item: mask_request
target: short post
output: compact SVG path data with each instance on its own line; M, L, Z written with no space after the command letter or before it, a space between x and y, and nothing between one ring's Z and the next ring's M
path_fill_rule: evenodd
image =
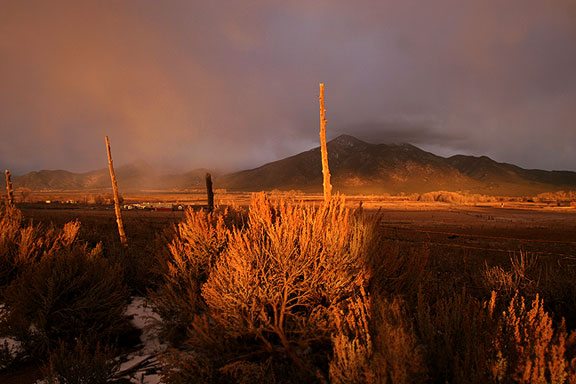
M324 107L324 84L320 82L320 93L319 97L320 109L320 133L321 151L322 165L323 181L324 199L326 202L330 200L331 196L332 186L330 182L330 175L328 163L328 157L326 139L326 121L325 115L326 111Z
M12 206L14 205L13 186L12 188L11 176L10 172L7 170L5 170L6 180L6 185L8 201L8 205Z
M214 209L214 196L212 184L211 175L210 173L206 173L206 180L207 200L207 208L208 212L212 212Z
M121 212L119 196L116 178L115 175L110 147L108 136L105 136L106 143L107 149L108 161L113 191L115 210L117 224L121 243L125 247L127 247L127 239L125 234Z

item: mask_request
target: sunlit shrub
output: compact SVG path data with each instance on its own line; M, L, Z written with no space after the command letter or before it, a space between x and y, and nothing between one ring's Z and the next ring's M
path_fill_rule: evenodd
M332 351L332 334L337 330L333 318L334 311L358 295L368 278L365 262L376 223L359 216L354 216L345 208L343 199L338 198L318 207L279 200L269 201L263 193L254 196L245 222L226 224L226 216L189 212L170 248L170 258L167 263L166 288L175 293L158 292L164 299L181 295L187 301L170 298L171 307L161 302L159 306L164 315L180 321L186 318L189 329L185 345L194 353L172 351L166 358L164 377L175 382L210 379L215 382L230 380L249 382L264 377L275 377L276 382L313 381L326 379Z
M529 306L523 297L517 294L508 303L497 300L497 295L494 291L490 301L483 304L466 293L439 300L432 308L423 297L418 309L418 328L427 351L427 358L431 376L443 382L460 383L565 383L568 379L571 365L575 360L566 353L567 335L563 320L555 327L549 314L544 310L542 301L537 297Z
M151 293L152 304L157 312L163 319L162 327L167 338L173 342L180 340L192 321L194 316L206 310L204 301L201 295L201 286L205 283L214 264L226 247L228 242L228 230L226 222L234 226L233 220L227 216L235 217L235 212L226 210L222 212L218 211L210 213L203 211L195 211L188 209L184 220L174 228L173 238L168 246L168 252L160 252L157 256L159 267L163 280L157 291Z
M76 241L80 224L76 221L68 223L61 229L52 228L46 229L40 226L31 224L25 224L21 212L13 207L7 206L0 210L0 292L28 266L36 262L44 255L50 255L69 247Z
M516 295L512 299L507 309L503 312L495 342L495 346L497 359L492 368L493 377L500 382L509 383L563 383L567 381L569 364L565 357L567 335L563 322L554 330L552 319L544 310L542 300L537 296L529 306L523 297Z
M330 381L334 383L370 383L375 381L376 373L372 364L374 353L372 337L370 330L371 303L367 295L363 295L358 298L349 299L346 306L335 311L334 316L336 331L332 337L333 347L333 357L330 362L329 367Z
M427 380L425 363L421 345L414 330L411 318L403 302L398 299L391 300L385 299L380 299L373 303L363 294L360 298L349 301L348 307L335 313L335 321L337 330L333 337L334 351L332 360L330 364L330 382L335 383L423 383Z
M227 337L247 339L270 354L285 355L304 372L315 373L312 358L327 359L320 353L313 357L303 355L308 351L323 342L328 343L335 328L330 318L332 309L349 298L354 297L365 282L363 266L368 226L363 225L350 215L342 199L333 199L330 203L317 207L267 201L263 195L258 195L252 200L247 228L242 231L236 230L231 234L228 249L216 263L214 269L202 290L212 318L223 327Z
M472 194L455 192L443 191L434 191L421 194L417 199L418 201L427 202L439 202L455 204L466 204L486 202L493 202L497 201L497 198L493 196L482 195L478 194Z

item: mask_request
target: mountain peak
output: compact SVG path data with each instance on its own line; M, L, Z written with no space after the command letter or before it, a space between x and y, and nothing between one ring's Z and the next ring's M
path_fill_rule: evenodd
M354 147L360 145L366 145L367 143L361 140L360 140L353 136L345 134L343 134L328 142L331 144L335 144L344 147Z

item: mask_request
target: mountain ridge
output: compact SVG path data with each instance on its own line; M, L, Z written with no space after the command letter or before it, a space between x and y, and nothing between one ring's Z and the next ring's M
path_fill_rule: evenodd
M440 190L499 195L530 195L561 190L576 189L576 171L550 171L522 168L513 164L498 162L486 156L455 155L448 157L439 156L407 143L388 143L372 144L350 135L341 135L327 143L328 149L328 158L334 189L344 193L421 193ZM320 147L306 151L250 169L227 174L212 173L216 187L239 191L282 190L300 190L310 192L320 192L322 188L322 177L320 155ZM145 164L117 166L116 173L120 189L125 191L151 189L182 189L203 187L206 169L198 169L183 173L166 174ZM35 190L77 190L110 188L108 168L82 173L75 173L62 170L49 170L37 171L13 178L14 187Z

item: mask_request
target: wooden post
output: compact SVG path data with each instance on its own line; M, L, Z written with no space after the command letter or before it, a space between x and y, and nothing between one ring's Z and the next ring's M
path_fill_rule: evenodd
M125 247L127 247L127 240L122 221L120 203L118 190L117 183L114 171L112 158L108 136L105 136L107 151L109 167L113 191L115 210L117 224L121 243Z
M212 212L214 209L214 195L212 185L211 175L210 173L206 173L206 179L207 199L207 208L208 212Z
M320 134L321 150L322 166L323 180L324 200L329 201L331 197L332 187L330 180L330 175L328 163L328 157L326 139L326 123L327 121L325 117L324 98L324 84L320 82L320 93L319 97L320 109Z
M12 188L11 176L10 172L7 170L5 170L6 180L6 185L8 201L8 205L14 206L13 186Z

